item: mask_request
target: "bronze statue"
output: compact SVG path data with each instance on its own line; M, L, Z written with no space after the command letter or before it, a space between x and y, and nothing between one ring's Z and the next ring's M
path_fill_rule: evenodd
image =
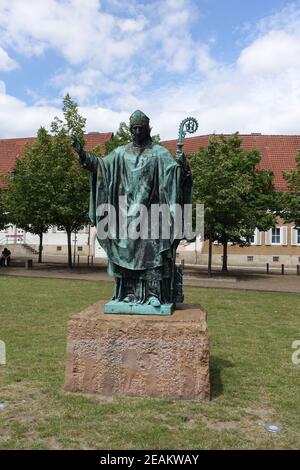
M176 234L174 207L182 207L186 204L191 204L192 177L189 165L182 151L184 132L194 132L194 129L188 127L182 132L175 160L166 148L151 141L149 118L142 112L138 110L130 116L130 128L133 138L131 143L119 147L104 157L96 157L86 152L75 138L73 144L79 156L82 166L90 171L90 198L89 215L93 224L97 226L97 239L108 255L108 272L115 277L115 291L113 299L105 305L105 313L157 314L166 315L171 314L176 302L183 302L182 285L182 273L175 263L176 249L183 235ZM162 206L169 208L169 218L167 222L162 215L155 223L152 216L156 208ZM168 225L169 235L165 238L161 233ZM143 236L135 236L139 229ZM104 236L104 225L107 229L107 236ZM117 221L114 214L118 214ZM155 230L156 236L152 237Z

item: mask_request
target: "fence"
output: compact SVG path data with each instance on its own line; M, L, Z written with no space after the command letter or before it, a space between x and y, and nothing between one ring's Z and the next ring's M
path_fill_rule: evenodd
M284 275L285 273L285 265L283 264L281 264L281 275ZM270 264L268 263L266 263L266 270L267 274L270 274ZM296 273L299 277L300 273L300 265L296 265Z

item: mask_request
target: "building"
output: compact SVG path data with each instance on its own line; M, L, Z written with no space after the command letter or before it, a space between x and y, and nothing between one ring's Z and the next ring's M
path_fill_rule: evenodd
M285 224L279 218L277 225L266 233L256 230L253 236L253 241L250 247L228 246L228 265L243 266L265 266L267 262L272 266L283 264L292 267L300 264L300 228L296 228L291 224ZM282 173L296 168L295 156L300 148L300 135L265 135L254 133L247 135L240 135L242 142L242 147L247 150L255 148L260 152L261 157L260 168L272 170L274 177L274 184L277 191L288 191L287 185ZM208 258L208 242L201 245L200 253L194 244L179 249L179 257L183 257L186 262L196 262L200 264L207 264ZM202 147L207 147L210 135L186 138L184 150L187 155L195 152ZM223 247L215 243L213 249L213 264L221 267ZM176 140L172 140L162 143L174 154L176 150Z
M265 233L256 230L253 236L253 241L250 247L228 246L228 265L246 266L262 266L268 263L272 266L284 264L288 266L295 266L300 263L300 229L295 227L291 224L284 225L282 220L278 220L278 225ZM256 134L240 135L243 148L247 149L256 148L261 154L260 168L270 169L273 173L275 186L278 191L287 191L287 186L282 173L296 167L295 155L300 148L300 135L264 135ZM0 232L0 247L9 244L14 246L14 253L30 253L37 250L38 244L38 237L24 232L16 227L10 225L5 232ZM85 258L90 255L97 258L105 257L105 253L100 247L97 241L95 228L89 226L72 237L74 255ZM22 139L0 139L0 174L12 170L16 160L22 155L25 144L32 142L34 138L26 138ZM183 242L179 245L178 254L178 259L184 259L186 263L207 264L208 254L208 244L197 240L196 244ZM67 255L67 235L56 227L52 227L44 237L44 254L51 255ZM184 150L186 154L190 154L208 145L210 136L206 135L186 138ZM111 139L112 133L103 134L95 132L86 135L87 149L91 149L98 145L103 146L107 140ZM222 265L222 246L215 243L213 251L213 264L218 266ZM174 155L176 151L176 140L162 142Z
M39 237L30 233L26 233L21 229L10 224L4 231L0 231L0 249L8 245L14 256L31 256L37 253L39 242ZM15 139L0 139L0 174L4 174L10 171L14 168L16 160L23 155L25 145L33 142L35 138L17 138ZM86 228L72 236L72 242L75 256L82 256L86 257L89 255L100 257L106 256L104 252L96 241L96 232L94 228L90 227ZM43 236L43 251L44 255L67 255L67 236L65 232L56 227L51 227L47 233ZM112 138L113 133L106 133L92 132L85 135L86 145L87 151L99 146L105 153L105 143Z

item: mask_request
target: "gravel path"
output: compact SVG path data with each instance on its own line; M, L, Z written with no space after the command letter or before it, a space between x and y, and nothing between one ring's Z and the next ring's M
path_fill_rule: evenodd
M216 271L210 279L204 270L198 267L189 267L184 270L184 285L195 287L219 288L261 291L288 292L300 293L300 277L294 274L289 272L285 275L278 273L268 275L260 272L232 269L225 275ZM107 275L105 265L89 266L76 266L71 270L67 268L64 264L52 263L44 263L41 265L34 264L33 269L27 269L19 267L0 268L0 275L6 275L45 278L68 279L76 279L90 281L108 281L112 282L114 279Z

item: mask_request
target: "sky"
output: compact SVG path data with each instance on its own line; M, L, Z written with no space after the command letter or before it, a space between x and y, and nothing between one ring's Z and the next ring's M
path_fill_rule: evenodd
M35 136L40 125L49 129L54 116L60 116L63 96L68 92L78 104L80 113L87 118L86 132L115 132L121 121L127 122L134 109L141 109L150 117L152 132L160 135L163 140L176 138L180 122L187 116L194 116L199 122L198 135L214 133L229 133L300 134L300 0L65 0L0 0L0 138L7 138Z

